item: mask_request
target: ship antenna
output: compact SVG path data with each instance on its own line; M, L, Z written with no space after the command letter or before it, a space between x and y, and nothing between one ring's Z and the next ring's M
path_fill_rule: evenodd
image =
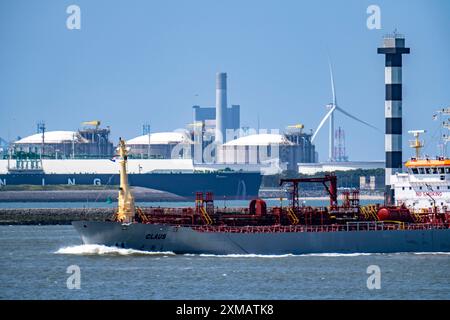
M448 118L444 118L444 121L441 122L441 137L442 145L441 143L442 151L442 157L446 159L447 144L450 140L448 134L443 134L443 129L445 129L450 130L450 123ZM441 115L440 119L441 118L450 116L450 107L443 107L443 108L437 111L433 116L433 120L437 120L437 114Z
M424 142L419 139L420 135L426 132L425 130L411 130L407 132L413 135L415 139L410 141L410 147L415 149L416 156L416 160L420 158L420 151L424 146Z
M120 186L118 200L118 210L116 218L117 222L128 223L132 222L135 215L135 208L134 199L130 189L128 181L127 168L127 164L128 154L125 142L123 139L119 138L119 147L118 145L120 160Z

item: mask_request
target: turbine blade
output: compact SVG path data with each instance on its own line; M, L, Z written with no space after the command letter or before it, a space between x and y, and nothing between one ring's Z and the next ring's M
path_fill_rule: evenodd
M332 96L332 101L333 105L337 105L336 93L335 88L333 72L332 63L331 65L331 60L329 57L328 61L329 65L330 77L331 82Z
M337 111L338 110L347 116L355 120L380 132L381 132L378 128L356 117L352 115L346 111L341 108L336 106Z
M326 121L331 115L335 110L336 108L336 106L333 106L321 121L319 125L315 131L311 139L311 142L313 142L320 129L322 128Z

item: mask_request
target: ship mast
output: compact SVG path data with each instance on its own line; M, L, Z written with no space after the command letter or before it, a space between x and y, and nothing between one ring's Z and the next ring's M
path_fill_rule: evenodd
M132 221L135 215L135 208L134 199L131 193L130 188L128 183L127 166L127 159L128 153L126 149L125 141L120 138L119 143L120 169L120 184L118 200L118 210L116 220L120 222L124 222L128 223Z
M433 120L437 120L437 115L440 114L441 130L441 138L442 144L440 144L441 150L441 156L445 158L447 157L447 144L450 140L450 135L447 133L443 133L443 129L450 130L450 119L448 118L450 115L450 107L446 107L439 110L433 116Z
M415 139L410 141L410 147L415 149L416 156L415 159L418 160L420 159L420 151L424 146L424 142L419 139L420 135L421 134L425 133L425 130L411 130L407 132L413 135Z

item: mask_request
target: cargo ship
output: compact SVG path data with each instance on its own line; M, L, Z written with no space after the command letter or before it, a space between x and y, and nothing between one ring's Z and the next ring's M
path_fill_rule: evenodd
M120 185L117 213L108 221L72 221L84 244L97 244L155 252L169 251L179 254L273 254L338 253L352 253L356 252L375 253L404 252L450 252L450 212L424 211L415 213L405 206L383 206L377 205L361 206L359 202L359 194L358 190L346 191L342 194L342 203L338 205L337 180L334 174L313 178L281 179L280 184L287 185L291 195L289 206L268 208L263 199L253 199L247 208L215 208L213 194L200 192L196 193L195 208L136 208L129 186L127 171L127 154L125 143L122 139L119 144L120 152ZM299 183L322 183L330 198L329 207L312 207L300 205L299 196Z
M195 198L195 192L201 190L212 191L222 199L246 199L258 196L262 176L260 172L254 171L247 171L243 172L210 170L201 172L191 167L192 160L142 160L132 159L131 166L137 170L129 175L130 182L133 186L142 187L164 191L180 196L188 200ZM0 160L0 186L17 185L94 185L115 186L119 185L119 173L114 162L108 159L82 160L42 160L42 167L23 169L8 169L7 160ZM144 171L139 172L138 167L145 167L147 163L170 162L174 168L156 170L148 172Z
M171 251L178 254L263 254L353 253L432 252L450 252L450 213L445 198L448 194L450 177L450 160L443 157L436 160L413 158L406 163L407 171L402 173L402 54L409 54L410 50L406 48L404 36L395 33L384 38L383 45L377 53L385 55L385 116L386 120L385 145L386 160L385 203L362 206L359 201L359 190L349 190L342 192L338 203L337 178L333 173L320 177L285 179L280 181L280 185L286 185L290 195L290 205L269 207L263 199L252 199L247 208L216 208L213 193L196 192L195 206L191 208L136 208L129 186L127 171L127 152L124 141L120 140L120 187L117 213L107 221L74 221L73 225L85 244L98 244L149 251ZM327 207L311 207L299 202L299 184L322 183L331 201ZM436 189L424 192L423 186ZM417 148L419 142L415 141L413 147Z

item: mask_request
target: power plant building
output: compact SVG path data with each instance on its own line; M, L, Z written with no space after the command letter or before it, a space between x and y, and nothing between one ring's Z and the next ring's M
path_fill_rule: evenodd
M219 144L227 142L227 130L231 130L235 131L240 129L240 105L232 105L228 109L227 102L227 73L216 73L216 105L213 107L207 107L193 106L193 116L194 124L200 123L205 129L214 128L214 141ZM232 134L232 139L236 138L236 136Z
M212 106L213 107L203 107L196 105L192 107L193 111L193 115L194 123L200 123L204 122L206 126L215 127L216 119L216 107ZM226 127L228 129L238 130L240 127L240 105L231 105L231 107L225 109Z
M193 159L195 164L214 163L219 165L230 164L265 164L269 161L277 161L283 166L290 170L297 170L297 162L315 162L317 158L314 146L311 141L312 134L303 133L303 127L299 130L291 130L283 134L272 134L262 133L248 134L240 126L240 105L227 106L227 73L216 73L216 107L207 107L193 106L193 127L191 131L191 137L194 143L193 152Z

